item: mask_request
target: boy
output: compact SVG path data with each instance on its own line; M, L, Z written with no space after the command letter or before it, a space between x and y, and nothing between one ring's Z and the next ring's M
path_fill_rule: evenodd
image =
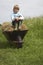
M24 19L24 18L19 12L20 9L18 5L15 5L13 8L12 20L12 25L14 26L15 30L22 28L21 27L22 22Z

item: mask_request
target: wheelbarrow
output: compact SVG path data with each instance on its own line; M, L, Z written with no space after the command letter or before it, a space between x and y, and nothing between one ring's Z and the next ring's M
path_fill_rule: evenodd
M28 30L15 30L13 31L5 31L3 32L8 41L12 42L12 44L16 44L17 48L21 48L23 43L23 39L26 34Z

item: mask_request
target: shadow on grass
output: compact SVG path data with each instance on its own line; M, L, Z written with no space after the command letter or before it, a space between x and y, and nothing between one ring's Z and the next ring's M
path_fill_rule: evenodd
M13 49L18 48L16 49L22 48L22 44L18 44L10 41L11 42L5 41L7 42L0 42L0 49L4 49L11 48L15 48Z
M17 48L15 44L13 45L9 42L7 41L5 42L0 42L0 49L12 48Z

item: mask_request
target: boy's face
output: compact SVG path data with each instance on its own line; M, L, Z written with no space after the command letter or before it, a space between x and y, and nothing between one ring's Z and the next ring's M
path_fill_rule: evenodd
M14 13L18 13L19 10L15 8L14 11Z

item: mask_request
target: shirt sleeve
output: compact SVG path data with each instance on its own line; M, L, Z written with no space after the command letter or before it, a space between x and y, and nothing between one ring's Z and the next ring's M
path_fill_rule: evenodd
M11 20L14 21L15 19L14 14L11 15Z

